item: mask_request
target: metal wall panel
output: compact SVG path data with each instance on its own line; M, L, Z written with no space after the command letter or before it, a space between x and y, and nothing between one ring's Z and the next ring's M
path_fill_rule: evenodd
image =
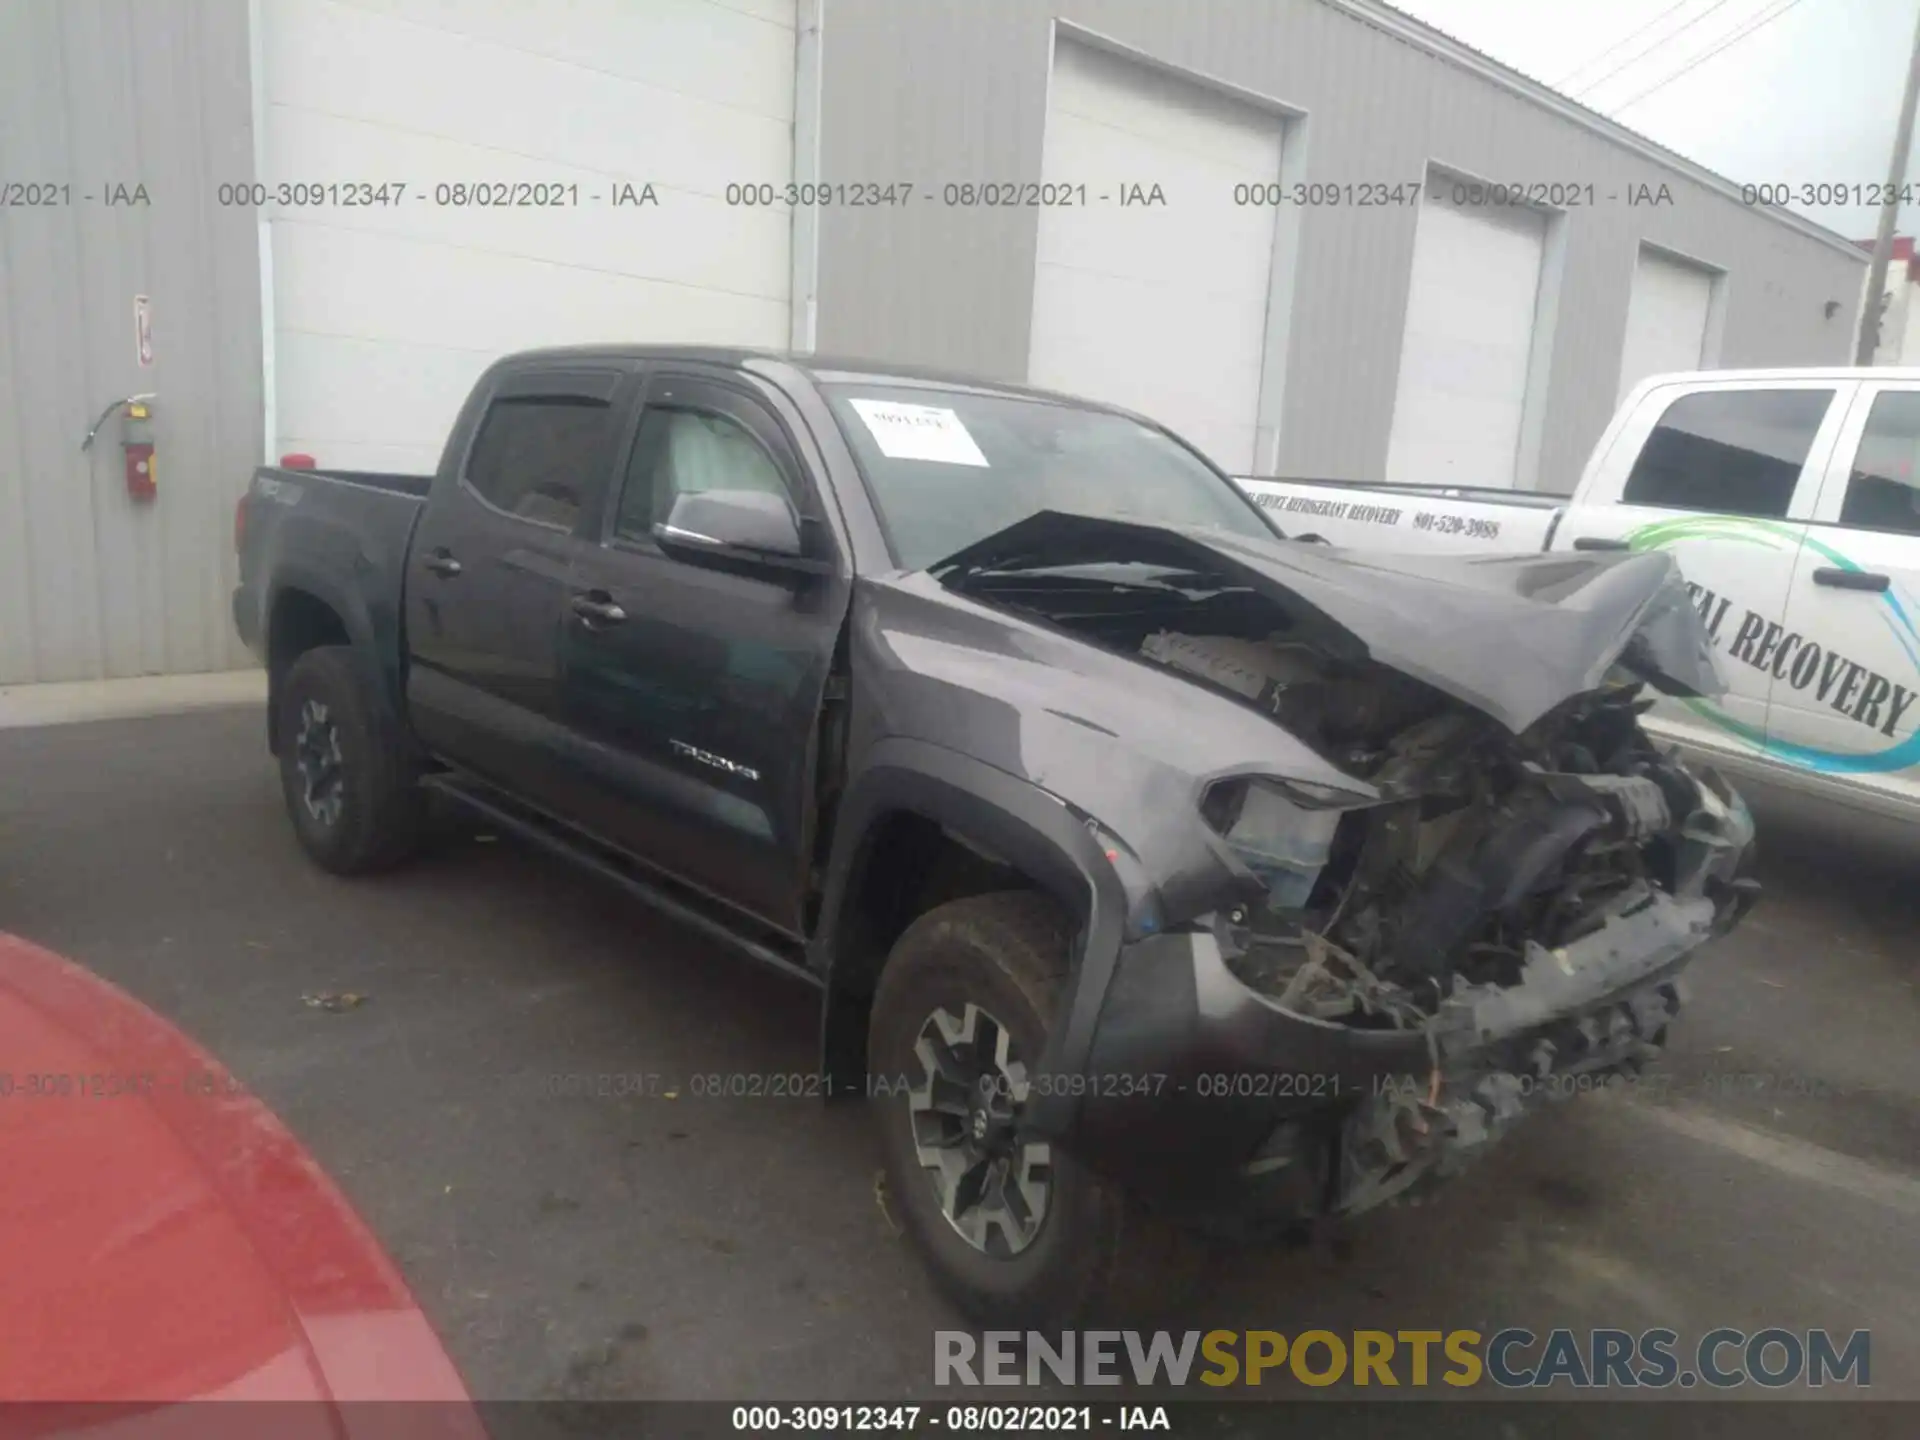
M1679 158L1649 154L1395 31L1404 21L1358 0L826 0L821 170L827 181L912 180L920 195L906 208L833 208L822 214L817 343L822 350L957 367L1005 379L1024 374L1037 222L1031 209L946 209L938 192L945 181L1038 180L1054 21L1296 114L1286 142L1305 182L1417 180L1429 163L1482 180L1591 184L1595 203L1566 209L1556 232L1558 282L1534 401L1539 436L1519 483L1566 491L1612 411L1634 266L1643 240L1726 273L1722 365L1845 364L1865 258L1817 227L1744 206ZM1412 254L1415 210L1322 204L1300 211L1290 277L1292 307L1276 469L1280 473L1376 481L1384 471ZM1627 196L1638 186L1669 187L1671 205L1630 206Z
M246 0L145 4L137 0L9 0L0 7L0 180L70 186L58 204L0 206L0 684L223 669L247 663L230 619L232 508L262 450L259 287L252 212L217 203L218 183L252 180ZM78 449L90 423L111 399L153 391L156 499L143 505L128 498L117 424L109 422L89 454ZM151 299L154 363L137 364L134 296ZM144 187L148 203L110 204L117 188Z

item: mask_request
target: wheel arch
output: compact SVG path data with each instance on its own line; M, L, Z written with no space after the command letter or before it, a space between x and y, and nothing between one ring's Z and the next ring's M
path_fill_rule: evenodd
M363 603L354 599L345 589L316 573L296 569L281 576L267 603L264 647L268 677L268 740L271 753L280 753L280 699L285 679L295 662L308 651L326 645L348 645L365 657L374 654L374 627Z
M820 1062L835 1094L859 1094L866 1079L866 1018L877 979L900 932L933 905L988 889L1030 887L1059 905L1076 937L1073 961L1077 974L1082 956L1117 950L1125 909L1124 893L1084 822L1065 803L1033 783L943 747L897 737L877 744L840 805L820 920L808 959L824 982ZM928 857L950 866L956 851L973 856L979 868L962 867L958 884L944 884L941 871L918 875L914 868ZM1085 987L1074 987L1073 1020L1085 1006Z

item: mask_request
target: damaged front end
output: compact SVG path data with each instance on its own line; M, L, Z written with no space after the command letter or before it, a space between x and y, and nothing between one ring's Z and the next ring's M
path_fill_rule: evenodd
M1636 722L1649 703L1630 679L1565 703L1518 737L1453 706L1410 725L1361 757L1348 741L1350 769L1381 792L1379 802L1339 811L1324 862L1305 891L1298 870L1285 870L1265 901L1233 908L1216 924L1220 954L1234 977L1282 1010L1328 1024L1420 1036L1422 1063L1376 1076L1344 1117L1329 1160L1329 1209L1357 1213L1457 1170L1538 1101L1576 1094L1637 1071L1656 1054L1684 995L1676 972L1700 943L1734 925L1758 892L1743 870L1753 832L1744 804L1723 780L1655 749ZM1256 871L1272 864L1274 842L1244 847L1244 801L1222 833ZM1312 1142L1311 1126L1294 1126L1269 1141L1266 1157ZM1324 812L1295 811L1302 831L1325 833Z
M1712 653L1669 556L1540 556L1382 562L1331 550L1057 515L1037 518L948 565L942 583L1252 706L1333 769L1309 784L1252 754L1230 755L1199 787L1196 819L1227 877L1208 899L1188 880L1157 932L1124 943L1085 1010L1098 1018L1049 1057L1090 1076L1085 1100L1037 1107L1035 1125L1179 1210L1257 1227L1373 1208L1456 1172L1538 1102L1583 1092L1639 1070L1656 1054L1684 997L1678 973L1701 943L1735 925L1758 895L1749 875L1753 823L1726 781L1653 745L1638 721L1657 695L1714 693ZM1106 1080L1152 1072L1169 1080L1153 1110L1108 1103Z

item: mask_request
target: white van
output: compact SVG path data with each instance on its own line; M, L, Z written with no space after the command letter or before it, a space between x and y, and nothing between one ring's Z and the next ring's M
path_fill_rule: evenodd
M1572 496L1461 488L1361 486L1242 478L1241 483L1287 533L1356 548L1476 552L1661 548L1676 555L1717 648L1729 689L1722 701L1662 701L1648 727L1729 765L1863 808L1920 819L1920 369L1831 369L1698 372L1651 377L1630 393L1598 442Z

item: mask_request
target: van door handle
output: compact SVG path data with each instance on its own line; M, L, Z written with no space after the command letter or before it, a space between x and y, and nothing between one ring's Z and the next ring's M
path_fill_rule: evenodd
M588 629L619 624L626 619L626 613L605 591L591 591L573 596L569 604L574 613L582 619Z
M1812 571L1815 584L1836 588L1875 592L1885 592L1890 586L1890 577L1884 573L1849 570L1831 567L1823 567Z
M1583 551L1624 551L1630 548L1629 542L1623 539L1597 536L1580 536L1572 542L1572 549Z
M462 573L462 565L445 547L433 549L422 562L424 568L434 574L447 578L455 577Z

